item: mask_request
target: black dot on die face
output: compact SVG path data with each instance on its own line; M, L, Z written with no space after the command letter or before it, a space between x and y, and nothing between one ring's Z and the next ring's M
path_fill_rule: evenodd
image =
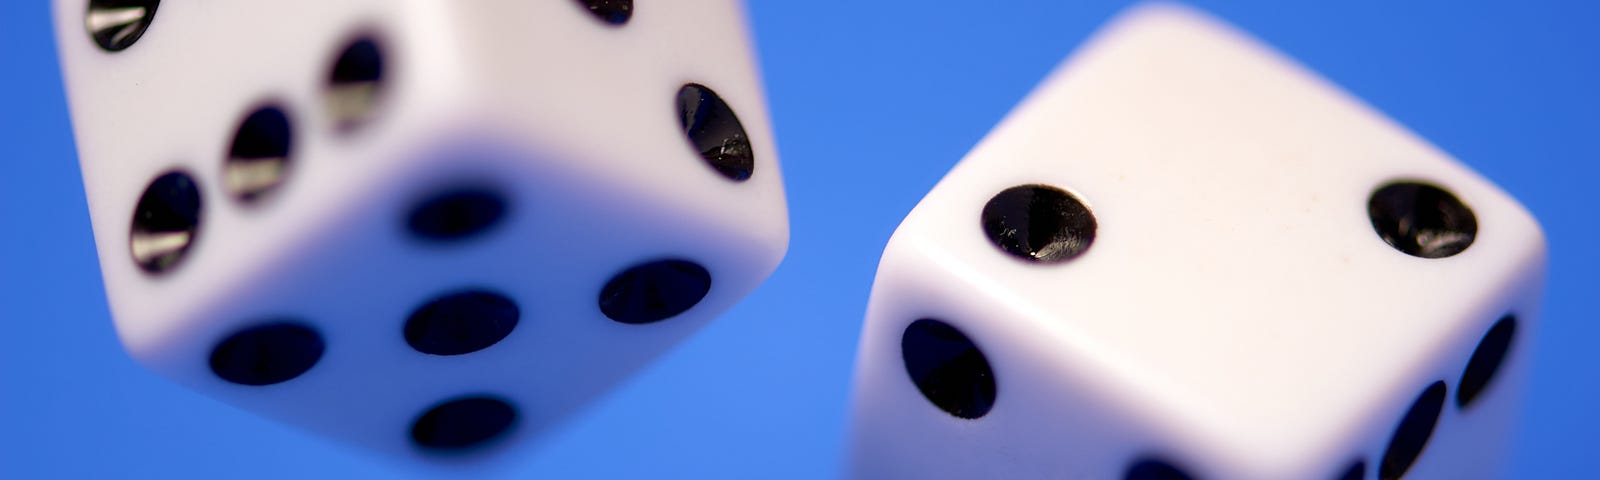
M1499 371L1512 345L1515 335L1517 321L1515 315L1506 315L1497 321L1484 336L1470 358L1461 378L1456 395L1456 402L1459 408L1469 408L1488 387Z
M709 166L727 179L737 182L748 180L753 175L754 161L752 146L744 128L729 105L710 88L698 84L688 84L681 88L677 97L677 107L682 126L691 146Z
M192 177L182 171L173 171L160 175L148 185L136 205L131 224L130 241L130 253L135 263L144 271L150 274L158 274L170 271L184 258L194 244L199 233L202 203L198 187Z
M209 362L212 370L218 377L236 384L255 386L271 385L287 381L300 376L316 365L324 353L325 345L321 335L309 326L292 320L275 320L240 330L228 336L213 349Z
M901 343L903 360L909 377L925 397L937 407L958 418L976 419L988 414L996 399L996 384L993 372L984 354L968 337L949 324L933 319L919 319L908 326L903 334Z
M363 36L346 45L340 52L329 74L323 103L337 130L341 132L348 132L367 122L378 108L385 89L385 57L379 42L373 37Z
M620 26L628 22L633 10L633 0L575 0L579 5L607 24Z
M506 401L492 396L474 395L455 398L430 407L413 421L410 434L414 444L425 450L442 453L459 452L483 446L502 436L512 428L518 419L517 409Z
M982 211L981 219L984 230L991 242L1003 251L1023 260L1041 263L1060 263L1076 258L1087 250L1095 238L1097 221L1086 205L1076 197L1061 189L1045 185L1032 184L1009 188L992 197Z
M612 277L602 289L599 298L599 308L606 317L619 322L630 324L643 324L656 322L676 316L697 305L709 292L711 285L711 274L702 266L692 261L680 259L666 259L635 265Z
M1368 204L1369 217L1376 233L1390 246L1406 254L1423 258L1441 258L1453 256L1467 249L1474 241L1478 226L1473 211L1451 193L1437 186L1416 182L1396 182L1381 187L1372 194Z
M460 355L475 352L489 347L508 336L518 324L520 312L515 302L500 294L483 290L469 290L441 296L425 303L411 314L404 327L404 337L410 346L420 352L435 355Z
M1362 480L1365 478L1366 464L1364 460L1356 460L1335 478L1338 480Z
M85 16L85 25L94 43L107 52L118 52L128 48L140 40L153 21L159 4L159 0L89 0Z
M1176 466L1166 461L1155 459L1142 459L1133 463L1124 475L1124 480L1189 480L1193 478Z
M1402 478L1422 453L1430 439L1446 399L1446 385L1441 381L1437 381L1427 387L1413 403L1394 431L1382 459L1379 470L1379 479L1384 480L1394 480Z
M290 153L292 141L291 124L288 116L280 107L268 106L253 111L241 123L236 132L223 168L223 184L227 191L237 199L247 203L255 201L278 187L283 181L290 165Z
M508 207L503 195L496 189L483 186L465 186L443 190L426 196L410 209L406 221L407 230L416 238L432 242L454 242L478 236L487 232L502 221L506 214Z

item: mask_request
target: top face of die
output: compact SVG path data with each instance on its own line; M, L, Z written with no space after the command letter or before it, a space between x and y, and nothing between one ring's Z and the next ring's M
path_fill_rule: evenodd
M740 1L697 1L639 7L626 0L503 1L459 5L428 1L386 0L189 3L150 0L61 0L55 3L56 24L91 209L114 310L125 342L145 344L162 338L201 301L249 286L238 273L260 271L284 263L280 253L307 238L312 226L373 204L386 189L430 190L423 177L508 176L429 153L479 141L522 154L542 177L627 193L616 198L649 199L664 209L697 212L754 243L768 245L774 265L787 239L787 223L776 153ZM152 208L135 205L148 197Z
M1139 9L1116 22L1048 79L937 186L906 220L889 246L933 263L994 295L994 317L961 320L1030 331L1026 351L1056 352L1059 369L1128 393L1128 398L1253 452L1285 452L1286 440L1342 432L1352 418L1392 399L1413 397L1426 372L1457 345L1472 345L1542 271L1544 244L1538 224L1514 200L1440 151L1309 72L1232 29L1184 8L1160 5Z

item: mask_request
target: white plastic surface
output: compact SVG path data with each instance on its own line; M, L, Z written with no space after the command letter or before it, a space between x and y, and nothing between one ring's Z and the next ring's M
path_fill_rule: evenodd
M868 312L857 365L851 469L856 478L1119 478L1136 457L1153 456L1172 461L1200 479L1331 479L1359 457L1373 479L1391 433L1414 398L1435 379L1447 382L1450 398L1431 441L1407 479L1493 478L1507 451L1537 321L1545 258L1544 238L1535 220L1513 199L1433 146L1270 49L1204 15L1173 4L1137 7L1108 26L1045 81L939 183L905 220L885 249ZM990 197L1011 186L1037 183L1060 187L1085 200L1098 221L1097 235L1087 253L1062 265L1032 264L1009 256L990 243L980 224L980 212ZM900 352L901 333L913 320L939 318L959 328L983 350L994 370L999 394L991 412L975 421L954 418L926 400L907 376ZM1395 251L1375 233L1365 210L1370 193L1398 178L1444 185L1475 211L1480 231L1470 248L1454 257L1426 260ZM1520 317L1515 343L1499 375L1469 411L1455 408L1454 391L1469 356L1491 324L1509 311Z
M368 447L414 456L406 431L424 407L461 393L490 392L512 399L522 408L514 438L531 437L586 403L726 309L771 274L787 248L788 224L774 142L740 1L708 0L644 3L622 28L607 26L572 1L447 2L408 0L163 2L140 42L117 54L101 51L84 31L85 0L55 2L58 38L98 249L117 330L131 356L167 377L246 408ZM223 335L270 315L294 315L319 327L328 349L315 369L277 386L245 387L218 380L206 366L210 349ZM479 353L437 358L412 350L401 336L403 321L421 302L444 292L482 285L507 293L521 306L521 322L509 337ZM199 183L204 204L198 241L175 270L148 276L130 260L128 239L134 203L154 176L175 167L190 172ZM626 266L665 256L682 256L700 261L714 276L710 294L687 314L654 324L629 326L605 318L595 306L602 284ZM250 110L270 100L286 107L294 135L291 169L283 186L256 204L240 204L220 189L223 160L235 129ZM507 220L484 238L442 247L421 244L403 233L406 210L428 191L463 180L491 180L513 193ZM733 108L752 142L756 164L750 180L734 184L711 170L685 140L675 108L677 91L686 81L709 85ZM347 134L337 133L321 102L325 79L340 49L357 34L374 32L385 52L385 93L375 120Z

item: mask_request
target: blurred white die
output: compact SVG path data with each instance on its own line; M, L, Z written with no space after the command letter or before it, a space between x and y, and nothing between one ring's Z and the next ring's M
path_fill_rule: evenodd
M774 145L742 8L736 0L653 2L635 8L629 0L492 1L464 3L410 0L160 2L156 0L58 0L54 15L100 259L118 332L133 358L177 382L266 415L369 447L424 458L474 458L555 424L688 335L752 290L777 266L788 244L787 217Z
M1290 61L1212 19L1175 5L1139 7L1106 29L1038 88L920 203L894 234L882 258L861 341L853 411L852 472L856 478L1243 479L1494 478L1508 451L1542 285L1546 249L1539 226L1512 198L1435 148Z

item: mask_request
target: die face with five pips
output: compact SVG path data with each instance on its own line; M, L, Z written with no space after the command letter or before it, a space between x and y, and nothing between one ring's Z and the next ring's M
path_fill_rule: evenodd
M55 9L61 52L97 241L118 333L134 358L183 384L248 409L364 446L427 460L479 459L557 423L725 310L769 275L787 249L787 215L773 140L739 1L707 0L635 7L630 0L505 1L468 5L406 0L235 2L210 7L152 0L59 0ZM649 42L657 55L641 55L635 42Z
M850 463L855 478L1392 479L1403 478L1493 478L1505 459L1542 282L1546 248L1537 222L1513 199L1448 156L1281 56L1215 20L1180 6L1138 7L1103 30L1047 80L943 179L901 224L883 254L860 343Z

